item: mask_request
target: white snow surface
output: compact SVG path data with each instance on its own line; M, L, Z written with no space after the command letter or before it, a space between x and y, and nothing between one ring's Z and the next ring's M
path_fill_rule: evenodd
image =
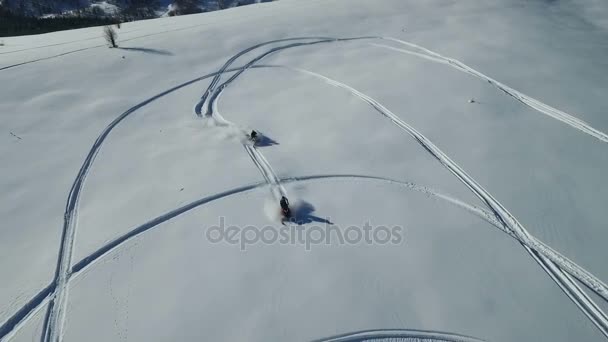
M369 329L414 329L461 334L489 341L600 341L608 336L607 242L608 154L608 47L607 2L593 1L358 0L283 0L204 14L125 23L118 31L119 49L108 49L98 27L33 36L3 38L0 54L0 320L0 341L276 341L304 341ZM274 215L280 195L288 195L293 205L313 210L304 224L286 226L308 231L328 220L341 230L366 224L403 227L403 241L397 244L315 245L260 243L247 247L207 241L206 230L224 218L229 225L284 228ZM254 128L275 144L253 147L244 134ZM271 41L237 57L222 75L224 63L241 51Z

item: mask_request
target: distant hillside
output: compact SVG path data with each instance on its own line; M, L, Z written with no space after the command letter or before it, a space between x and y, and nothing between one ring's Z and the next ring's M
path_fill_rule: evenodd
M271 0L0 0L0 6L18 15L39 17L48 16L86 14L86 15L107 16L113 16L125 11L131 11L136 10L149 13L153 13L160 16L180 7L187 7L192 10L196 10L199 12L216 10L262 2L268 2Z
M13 36L45 33L54 31L110 24L114 23L162 17L214 11L239 6L271 1L273 0L0 0L0 36Z

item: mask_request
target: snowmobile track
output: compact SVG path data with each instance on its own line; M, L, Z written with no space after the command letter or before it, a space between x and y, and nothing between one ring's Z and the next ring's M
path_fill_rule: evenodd
M272 48L252 59L227 80L215 88L216 82L212 82L212 85L207 89L199 102L195 107L195 111L200 117L202 114L201 109L207 102L206 116L212 115L213 111L213 106L224 89L233 82L244 72L256 63L268 56L282 50L298 47L329 43L344 42L369 39L382 39L381 37L365 36L360 37L340 38L329 38L310 42L294 43ZM236 58L252 50L251 48L242 51L231 58L224 66L228 66L232 64ZM266 45L268 45L263 43L254 46L254 48ZM221 74L215 77L219 80ZM294 39L287 39L281 41L292 40ZM293 38L297 40L301 38Z
M521 243L564 292L598 328L604 336L608 338L608 317L580 288L572 279L564 275L560 268L541 255L536 255L531 251L542 247L537 241L509 211L447 155L430 140L381 104L370 97L345 84L336 81L316 73L300 69L292 68L324 80L330 84L345 89L366 102L413 138L448 170L477 196L493 213L502 224L509 228ZM271 49L253 58L239 71L212 92L207 103L208 112L214 116L215 102L227 85L235 81L243 72L268 55L275 52L293 47L301 46L307 43L297 43ZM605 299L608 291L602 281L590 282L588 278L584 278L585 285ZM440 59L442 56L435 54L429 50L422 50ZM380 38L410 44L396 39ZM316 44L327 41L320 41L306 44Z
M71 277L77 277L82 275L84 271L93 266L96 262L128 241L180 215L214 201L255 190L267 186L266 182L261 182L232 189L213 195L202 198L170 211L134 228L128 232L104 245L86 257L74 264L71 270ZM279 181L286 184L291 183L331 180L367 181L391 184L409 190L421 193L446 202L467 211L492 225L513 238L517 239L510 229L499 222L492 213L458 199L424 186L417 185L413 183L375 176L348 174L325 174L323 175L315 175L283 178ZM2 325L0 341L8 341L30 317L54 296L54 286L50 285L39 293L25 306ZM530 251L536 255L540 252Z
M73 271L70 267L72 259L72 250L76 225L76 217L79 194L82 189L87 174L103 142L115 126L131 113L165 95L198 81L214 76L219 77L223 72L238 71L229 80L218 86L217 91L206 93L209 98L209 108L213 107L213 102L217 100L224 88L231 83L248 68L260 67L254 64L271 53L292 47L339 41L359 39L381 39L390 40L416 48L434 58L472 75L483 79L525 104L603 141L608 143L608 135L594 129L585 122L516 91L494 80L456 60L445 57L417 45L392 38L370 37L358 37L360 38L331 39L314 42L292 44L275 48L255 58L241 68L226 69L238 56L221 70L187 82L159 94L133 107L122 114L104 129L89 152L73 184L69 194L64 215L64 225L56 275L52 283L15 314L0 326L0 338L4 339L20 324L29 317L26 309L39 302L37 306L47 298L50 300L48 320L45 324L48 328L46 336L53 342L60 340L63 321L63 310L67 296L67 286ZM406 131L423 147L437 159L474 193L487 204L499 222L510 229L522 244L534 252L542 245L533 239L514 217L498 202L446 155L424 136L390 112L382 113L395 124ZM71 51L57 55L0 68L0 71L21 65L57 57L76 52L99 47L95 46ZM594 315L600 322L602 332L608 337L608 319L598 308ZM607 294L605 285L589 284L575 275L574 276L605 299ZM369 104L380 111L384 107L373 100ZM596 279L584 270L580 278L589 277ZM49 296L40 296L40 294L54 288ZM566 282L576 285L569 276L565 275ZM559 270L555 264L548 264L550 269L552 265ZM201 108L206 102L202 101ZM137 37L128 40L141 38Z
M432 342L482 342L483 340L473 337L464 335L435 331L407 329L380 329L378 330L367 330L348 333L311 341L314 342L358 342L382 340L399 341L405 341L418 340Z

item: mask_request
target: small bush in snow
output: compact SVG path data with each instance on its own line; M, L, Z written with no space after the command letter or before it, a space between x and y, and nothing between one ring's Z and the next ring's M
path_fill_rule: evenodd
M104 29L104 37L106 41L107 41L111 48L115 48L117 47L117 43L116 41L117 37L117 33L116 32L113 28L109 26L105 26Z

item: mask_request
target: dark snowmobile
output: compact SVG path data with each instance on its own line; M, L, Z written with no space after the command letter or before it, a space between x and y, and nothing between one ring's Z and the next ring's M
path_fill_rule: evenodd
M255 144L259 139L259 133L254 130L252 130L250 134L248 136L249 140Z
M289 202L287 198L284 196L281 197L280 204L281 208L282 220L283 221L290 219L292 215L291 210L289 206Z

